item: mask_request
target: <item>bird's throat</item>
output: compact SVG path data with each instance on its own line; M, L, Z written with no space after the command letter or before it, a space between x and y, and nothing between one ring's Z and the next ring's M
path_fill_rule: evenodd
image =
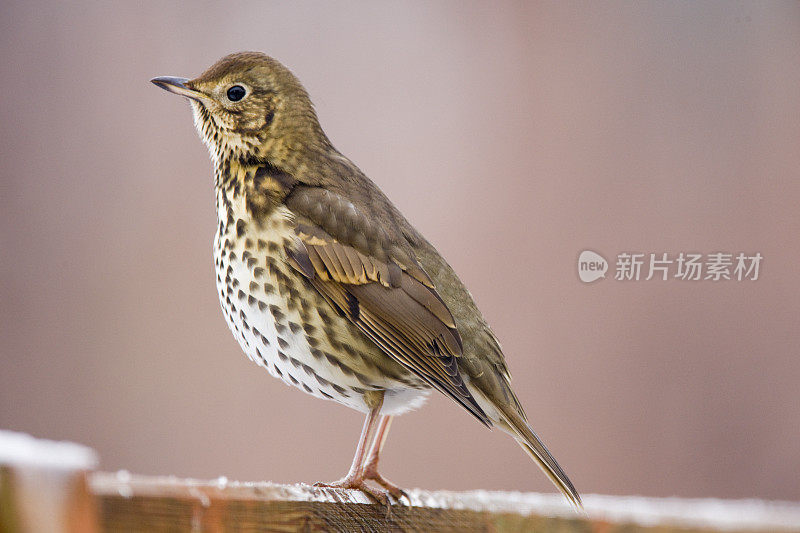
M240 202L244 205L249 216L256 222L269 216L271 212L281 205L286 197L298 182L290 175L278 169L266 161L248 160L243 161L237 158L223 158L217 162L215 172L215 186L217 198L217 210L218 218L223 221L229 218L231 206Z

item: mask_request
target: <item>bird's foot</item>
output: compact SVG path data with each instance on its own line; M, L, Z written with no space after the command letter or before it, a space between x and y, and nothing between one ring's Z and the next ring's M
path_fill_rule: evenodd
M375 464L369 463L364 467L363 474L364 479L373 481L381 486L396 500L398 500L402 497L406 497L407 501L409 499L408 494L402 489L395 484L383 477L377 470L377 465Z
M384 490L372 487L367 484L364 475L353 476L349 475L337 481L325 483L319 482L314 484L315 487L326 488L349 489L359 490L363 492L380 504L387 506L391 503L389 497L392 493L388 490Z

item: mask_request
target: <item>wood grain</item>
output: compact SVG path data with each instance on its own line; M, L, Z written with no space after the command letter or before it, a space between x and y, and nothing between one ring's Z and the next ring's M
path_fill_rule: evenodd
M526 494L477 491L460 493L410 490L408 500L386 507L372 503L362 492L297 485L189 480L95 473L91 480L92 489L99 501L102 530L107 531L137 531L171 532L175 531L236 532L262 531L273 532L300 531L507 532L646 532L651 533L729 531L800 531L800 505L769 502L630 498L590 495L586 497L587 515L578 515L557 494ZM717 521L711 515L715 512L723 517Z

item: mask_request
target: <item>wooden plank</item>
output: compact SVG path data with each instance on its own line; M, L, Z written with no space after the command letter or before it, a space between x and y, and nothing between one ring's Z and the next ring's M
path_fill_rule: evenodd
M307 485L283 485L266 482L251 483L229 482L223 478L211 481L158 477L132 476L124 470L116 473L88 473L98 462L93 451L81 445L38 440L19 433L0 431L0 533L125 531L140 532L204 531L212 533L226 531L390 531L437 532L460 531L513 532L535 531L567 533L588 532L606 533L729 532L763 531L800 533L800 504L754 500L731 501L703 499L651 498L584 495L585 514L577 514L559 494L508 493L480 491L460 492L409 490L407 499L387 507L376 504L360 491L315 488Z
M95 496L90 492L86 473L96 465L96 458L93 451L77 444L34 439L28 435L0 430L0 533L35 532L62 533L93 533L99 530Z
M96 473L91 479L92 489L99 499L102 529L106 531L241 531L416 531L559 532L647 533L729 531L800 531L800 505L774 502L627 498L589 495L585 497L586 515L577 515L558 495L508 493L477 491L460 493L410 490L408 500L386 507L374 503L358 491L318 488L306 485L283 485L271 483L230 483L223 479L215 481L182 480L177 478L131 476L124 472L118 474Z

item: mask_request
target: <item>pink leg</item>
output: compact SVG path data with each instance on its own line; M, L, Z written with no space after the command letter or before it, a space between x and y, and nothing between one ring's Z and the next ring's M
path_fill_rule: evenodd
M378 426L377 432L368 456L363 466L363 476L367 479L372 480L387 489L390 494L397 499L406 494L403 490L393 483L386 479L378 473L378 468L379 456L385 443L393 417L388 415L381 416Z
M357 446L353 461L347 474L341 481L356 479L361 473L367 448L374 435L378 418L377 412L373 409L367 414Z
M340 480L328 483L316 483L315 486L322 487L353 489L358 489L368 494L381 503L388 504L388 499L386 493L367 486L364 474L364 463L366 453L376 431L376 424L379 419L379 414L381 407L380 403L371 409L366 417L351 466L346 476Z

